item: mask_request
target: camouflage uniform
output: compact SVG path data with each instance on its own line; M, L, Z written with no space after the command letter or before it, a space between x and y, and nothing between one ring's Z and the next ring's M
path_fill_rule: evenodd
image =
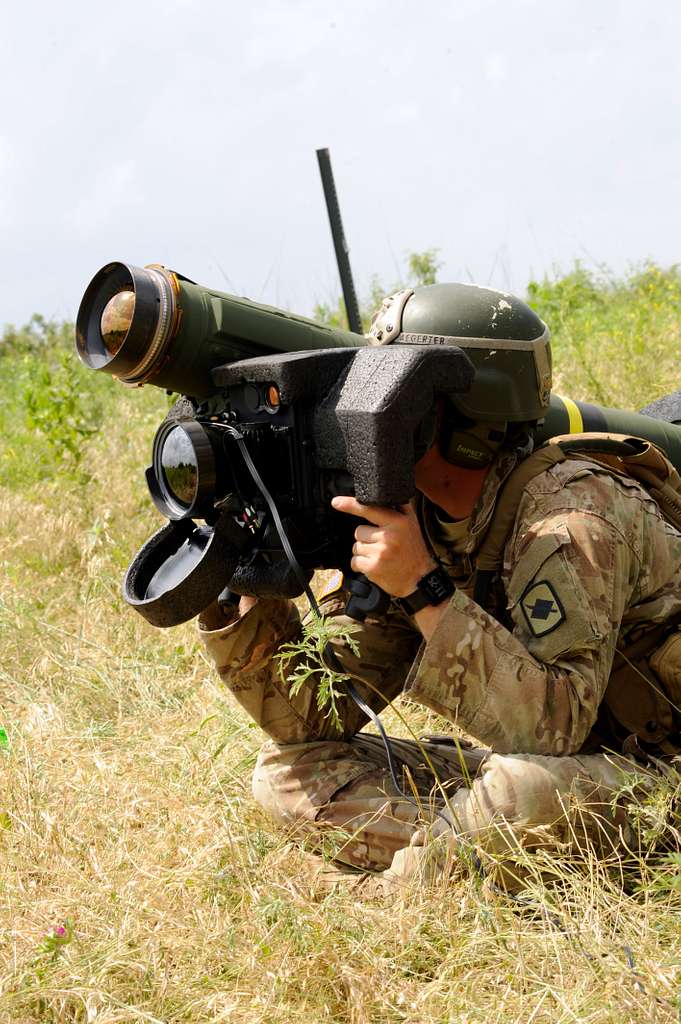
M621 736L602 706L619 637L636 627L661 623L681 610L681 536L664 519L653 499L634 481L617 478L586 459L570 459L537 476L526 489L505 552L502 579L506 607L500 621L471 600L470 575L477 548L491 516L498 487L513 468L514 458L503 454L492 467L473 517L465 552L453 556L429 530L427 501L420 511L425 536L458 585L427 644L410 619L394 606L385 619L364 622L358 634L360 658L345 648L336 651L367 702L378 712L401 692L479 740L485 748L469 748L446 736L424 744L394 740L396 756L409 770L411 790L419 793L420 807L403 799L391 782L382 745L376 737L360 732L367 720L350 699L343 703L343 734L339 736L316 707L314 691L305 688L293 699L271 658L281 643L299 636L299 615L291 602L262 600L240 620L227 624L216 606L200 618L201 634L223 680L249 714L271 738L260 754L253 782L255 797L274 817L333 844L333 857L359 868L390 869L393 875L440 867L432 837L458 854L473 847L508 865L512 876L517 849L589 841L604 851L628 843L629 825L616 793L640 774L635 761L602 750L621 750ZM344 601L338 593L324 602L326 614L341 615Z

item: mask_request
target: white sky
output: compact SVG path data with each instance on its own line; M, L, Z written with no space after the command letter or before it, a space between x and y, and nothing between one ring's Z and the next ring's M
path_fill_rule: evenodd
M443 280L471 279L523 292L529 278L580 259L620 271L649 257L665 265L679 260L681 159L681 3L673 0L420 0L335 0L189 0L5 4L0 26L0 323L23 321L35 310L49 316L74 317L83 289L98 268L113 258L133 263L161 262L200 282L304 312L340 292L314 149L330 147L358 292L366 292L372 273L391 285L410 250L439 247Z

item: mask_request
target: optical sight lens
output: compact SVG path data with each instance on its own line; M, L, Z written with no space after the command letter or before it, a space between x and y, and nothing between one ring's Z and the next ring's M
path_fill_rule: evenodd
M114 295L105 306L100 321L100 330L103 344L109 356L113 357L117 354L123 343L132 323L135 307L135 292L128 290L123 290Z
M198 462L195 449L190 438L182 428L177 426L170 431L164 441L160 459L165 483L172 496L178 501L189 508L196 499L198 487Z

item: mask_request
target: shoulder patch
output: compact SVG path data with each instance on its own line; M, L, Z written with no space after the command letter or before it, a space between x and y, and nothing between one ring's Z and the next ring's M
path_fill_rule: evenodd
M566 620L564 608L553 586L546 580L533 583L527 587L520 600L520 604L527 623L534 637L542 637L550 633Z

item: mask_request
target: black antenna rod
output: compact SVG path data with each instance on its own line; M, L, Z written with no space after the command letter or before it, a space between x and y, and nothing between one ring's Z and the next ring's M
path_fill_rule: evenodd
M332 171L329 148L316 150L332 235L343 294L347 318L350 331L359 334L364 334L349 260L349 251L343 229L338 198Z

